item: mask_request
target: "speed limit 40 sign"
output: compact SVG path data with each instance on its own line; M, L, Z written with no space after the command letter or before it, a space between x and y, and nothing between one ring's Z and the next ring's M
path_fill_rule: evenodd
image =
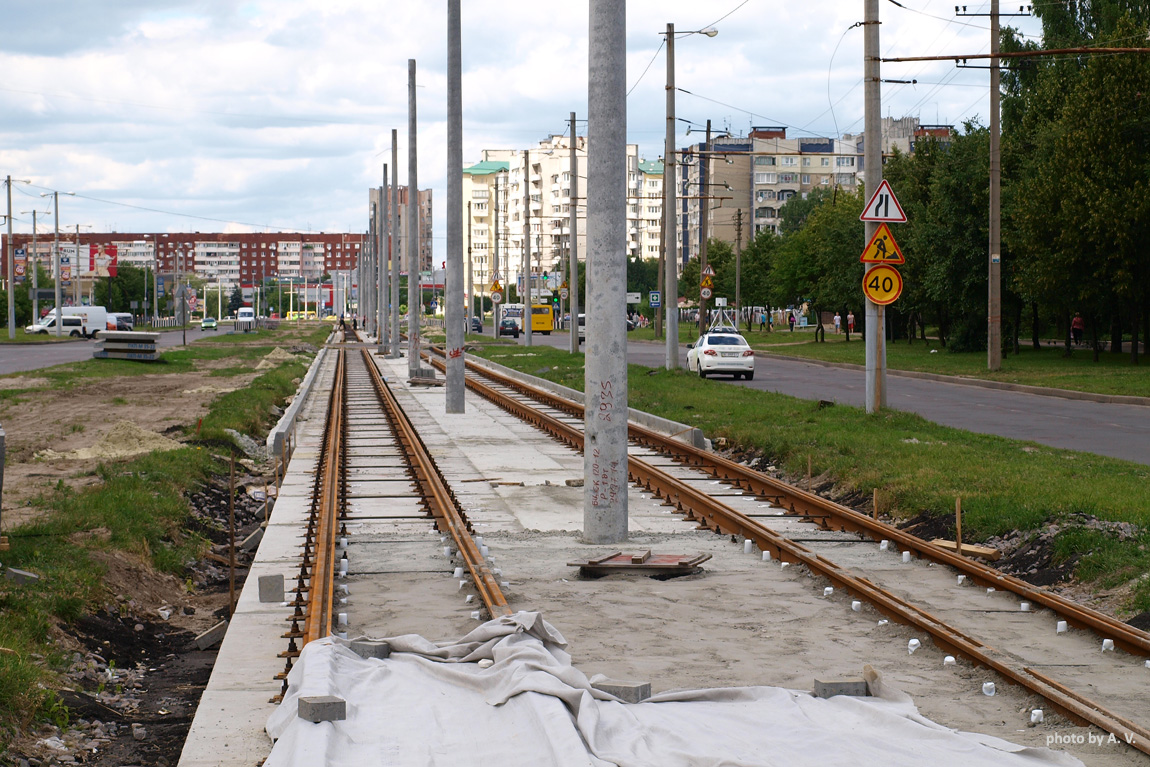
M892 266L885 264L880 264L867 271L863 278L863 290L868 299L878 305L889 305L899 298L903 289L903 280L900 273Z

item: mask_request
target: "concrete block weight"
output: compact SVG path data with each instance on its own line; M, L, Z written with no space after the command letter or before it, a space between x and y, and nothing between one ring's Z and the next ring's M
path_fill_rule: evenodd
M610 694L627 703L639 703L651 696L651 685L647 682L643 682L620 680L605 680L591 684L594 689Z
M314 723L346 720L346 702L342 699L335 696L301 696L297 702L297 713L298 717Z
M825 698L841 695L864 697L869 695L867 682L862 678L849 678L847 679L824 681L815 679L813 692L816 697Z
M388 642L379 640L361 639L357 639L350 642L349 648L359 656L365 658L372 658L385 659L389 657L391 653L391 647Z
M258 576L259 600L262 603L268 603L283 602L285 598L284 576L280 574Z

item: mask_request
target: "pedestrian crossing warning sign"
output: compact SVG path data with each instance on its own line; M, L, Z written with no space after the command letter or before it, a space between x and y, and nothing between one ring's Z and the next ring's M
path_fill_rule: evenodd
M860 262L867 263L904 264L905 259L890 229L886 223L881 223L863 251Z

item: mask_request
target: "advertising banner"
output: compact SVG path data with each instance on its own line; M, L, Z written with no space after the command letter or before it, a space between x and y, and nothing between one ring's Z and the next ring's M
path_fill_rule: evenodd
M103 277L117 277L118 249L115 244L98 244L94 243L89 246L88 268L86 276Z

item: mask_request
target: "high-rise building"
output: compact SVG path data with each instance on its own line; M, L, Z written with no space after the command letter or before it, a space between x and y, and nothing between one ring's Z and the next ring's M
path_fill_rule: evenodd
M432 204L433 198L431 189L419 190L418 206L419 214L419 272L430 272L433 267L433 221ZM397 231L392 232L393 251L397 252L401 259L401 267L406 273L406 243L408 235L407 225L408 217L408 186L399 186L397 209L398 222ZM380 203L380 188L369 188L369 208ZM434 264L435 269L441 268L441 264Z

